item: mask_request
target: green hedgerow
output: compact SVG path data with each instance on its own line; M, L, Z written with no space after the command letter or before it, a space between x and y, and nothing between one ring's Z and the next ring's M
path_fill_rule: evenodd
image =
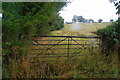
M101 37L101 44L102 42L101 47L103 52L107 55L117 50L120 43L120 29L119 25L120 27L119 21L120 23L120 18L119 20L106 27L107 28L100 29L95 33Z

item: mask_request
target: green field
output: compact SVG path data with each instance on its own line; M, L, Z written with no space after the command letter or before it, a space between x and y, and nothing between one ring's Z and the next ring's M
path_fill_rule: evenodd
M111 23L76 23L74 24L78 24L80 28L79 32L80 31L90 31L88 32L99 30L97 29L103 28L110 24ZM67 29L71 30L69 29L73 30L72 29L68 27L72 27L73 24L65 24L65 28L69 28ZM73 25L73 27L74 27L74 26ZM63 30L64 30L64 29L63 28Z
M58 30L51 32L51 35L64 35L71 36L69 35L74 36L96 36L90 32L98 31L97 30L105 27L111 23L75 23L73 24L64 24L64 28L63 28L60 30ZM75 28L75 29L74 30L74 28Z

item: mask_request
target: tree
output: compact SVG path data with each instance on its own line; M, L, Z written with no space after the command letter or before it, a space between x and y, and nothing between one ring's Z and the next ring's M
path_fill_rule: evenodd
M85 22L85 18L82 17L84 16L77 16L77 21L80 22Z
M3 12L2 27L2 50L3 64L3 68L6 68L7 65L11 64L11 60L18 59L18 58L21 59L21 56L27 54L29 52L30 46L30 42L32 38L33 40L33 36L37 34L42 35L44 34L45 35L51 31L52 30L54 30L62 28L64 25L64 20L60 17L58 13L62 8L62 7L66 5L66 2L39 2L41 3L29 2L26 3L22 2L3 2L2 5ZM3 72L3 79L6 73L4 69ZM11 72L10 70L9 74Z
M94 20L93 19L89 19L89 23L94 23Z
M101 22L104 20L100 19L98 21L99 23L103 23Z
M87 19L85 19L85 23L89 23L89 20Z
M117 18L119 19L106 27L102 29L100 29L96 32L98 36L99 35L101 38L101 51L107 56L110 54L116 53L120 53L120 23L119 25L120 21L120 18ZM115 2L118 0L110 0L110 2L114 2L115 5L117 10L118 10L116 14L120 14L120 4L119 6L120 2L119 0L119 2ZM118 58L120 59L120 54L118 54ZM112 21L113 21L113 19L109 20Z
M82 17L84 16L80 16L74 15L72 21L75 22L85 22L85 18Z
M72 21L73 22L77 22L77 15L74 15Z
M111 24L113 22L115 21L112 19L110 19Z
M15 44L19 44L20 42L20 45L26 41L33 36L33 35L38 34L40 35L45 34L51 31L51 30L55 30L59 28L59 29L63 27L64 21L59 15L58 13L61 9L62 7L66 5L66 2L60 3L62 2L45 2L35 3L36 2L21 3L23 2L19 3L14 2L12 3L2 3L2 7L4 11L3 14L3 21L2 19L3 25L2 23L3 29L3 53L4 51L3 55L6 55L12 53L13 50L11 50L14 43ZM7 49L8 51L5 50Z
M120 1L114 0L110 0L108 1L112 3L113 2L115 6L117 11L116 14L120 14Z

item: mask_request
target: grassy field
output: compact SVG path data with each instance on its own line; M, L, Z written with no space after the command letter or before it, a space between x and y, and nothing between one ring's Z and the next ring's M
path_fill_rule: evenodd
M94 32L97 31L97 30L105 27L111 23L75 23L73 24L65 24L65 27L61 29L63 30L58 30L51 32L51 35L66 35L71 36L69 35L73 36L71 35L76 36L96 36L90 32Z
M38 51L32 50L31 49L30 54L26 54L28 55L22 57L22 63L20 63L20 60L15 60L14 59L13 64L9 65L11 66L11 75L13 78L18 77L22 77L26 76L28 78L68 78L115 78L118 76L117 57L118 56L114 55L113 54L108 57L105 57L105 56L101 54L99 47L95 48L92 46L83 46L87 48L87 49L80 49L77 55L75 54L71 54L70 57L67 57L67 54L61 54L62 56L66 56L64 57L53 57L57 55L50 55L54 52L58 54L59 53L63 53L67 52L67 50L55 49L56 48L68 48L68 46L63 46L59 45L59 46L54 47L50 50L46 51L36 50ZM54 31L51 32L50 35L65 36L97 36L91 33L91 32L95 31L99 28L102 28L109 24L107 23L82 23L80 24L65 24L65 26L63 29ZM83 43L82 44L97 42L95 40L85 39L74 39L76 40L80 40L82 41L77 41L77 43ZM34 49L43 49L51 47L49 46L36 46L32 45L31 48ZM37 38L37 40L51 40L56 39L61 40L64 38ZM38 41L38 43L47 44L53 43L57 43L57 41ZM78 48L82 46L77 46L73 45L75 46L70 46L70 48ZM73 53L77 51L75 49L71 49L69 52ZM59 44L63 44L68 43L67 41L63 41ZM76 43L75 41L70 41L70 44L72 44ZM52 58L46 58L46 56L44 54L48 54L47 56L52 56L50 57ZM35 54L41 53L43 52L43 55L37 55ZM31 63L32 60L35 63ZM73 28L76 27L75 29ZM17 66L19 65L20 67ZM82 52L80 51L82 50ZM30 55L31 54L33 55ZM15 66L12 66L13 65Z

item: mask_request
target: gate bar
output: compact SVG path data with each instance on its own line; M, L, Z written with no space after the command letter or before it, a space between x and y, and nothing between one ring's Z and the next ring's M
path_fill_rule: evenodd
M53 46L58 45L69 45L67 44L32 44L35 45L55 45ZM93 45L93 44L68 44L71 45ZM98 45L99 44L95 44L94 45Z
M63 37L72 38L70 37L75 38L101 38L97 36L43 36L37 35L33 37Z

